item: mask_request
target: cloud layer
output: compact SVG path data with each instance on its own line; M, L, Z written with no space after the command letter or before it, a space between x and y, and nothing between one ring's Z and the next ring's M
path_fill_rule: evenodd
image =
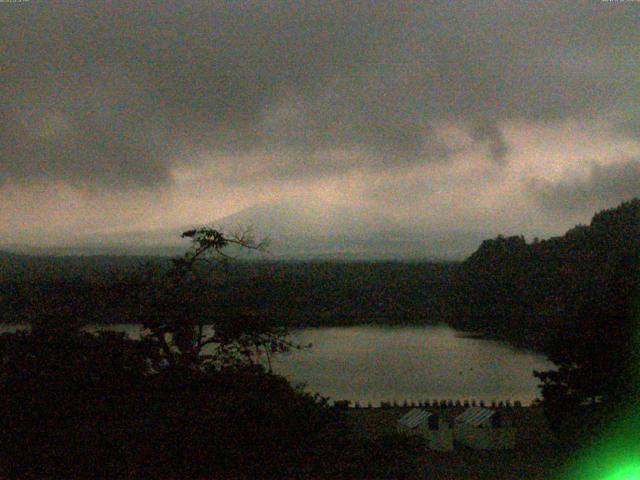
M0 72L0 203L0 233L48 223L57 231L83 226L92 229L156 226L217 218L257 202L309 193L328 200L387 209L389 214L404 221L438 226L495 225L520 228L536 215L563 217L548 229L559 232L574 216L637 194L637 159L640 154L640 3L588 1L492 2L276 0L157 2L123 0L82 2L29 2L0 4L2 68Z
M544 209L554 212L588 213L611 206L636 197L640 197L640 159L632 159L605 166L593 164L586 177L556 182L540 181L533 181L530 185L530 190Z
M274 163L257 166L248 160L247 170L282 179L344 172L354 168L378 170L447 159L452 153L433 127L445 120L468 128L476 145L498 164L506 162L508 149L500 130L500 121L517 118L536 120L589 116L634 102L640 88L637 7L603 2L543 2L515 5L509 3L375 2L280 1L196 2L79 2L3 5L3 47L2 106L3 129L0 134L0 182L16 182L48 177L75 184L113 188L163 185L175 165L196 161L222 162L222 155L235 156L235 163L262 153L279 157ZM242 167L227 181L243 182Z

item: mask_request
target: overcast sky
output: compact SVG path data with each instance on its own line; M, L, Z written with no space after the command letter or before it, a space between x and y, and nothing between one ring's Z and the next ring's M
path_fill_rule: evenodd
M479 229L548 236L589 220L594 211L640 195L640 2L624 1L511 2L307 1L89 1L39 2L0 2L0 235L7 237L26 231L55 235L160 227L214 220L257 203L307 196L337 204L379 211L406 224L435 229Z

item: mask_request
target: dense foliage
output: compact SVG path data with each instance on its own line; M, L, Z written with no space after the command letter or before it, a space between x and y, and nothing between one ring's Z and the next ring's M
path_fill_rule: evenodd
M436 323L442 320L446 307L447 279L455 264L379 262L273 262L263 261L247 262L235 261L225 266L219 265L213 268L225 279L224 283L215 283L214 293L204 299L219 315L246 307L290 326L334 326L366 323L389 324L407 324ZM87 323L136 322L137 308L134 292L145 288L138 273L140 265L147 265L164 272L171 266L167 259L103 257L81 257L59 258L6 255L4 259L0 257L0 322L29 321L44 304L49 310L76 302Z
M595 215L589 226L577 226L563 236L527 244L523 237L500 237L486 241L455 271L450 284L451 299L447 310L450 323L456 328L478 332L525 346L548 351L561 332L581 330L574 322L587 324L589 315L579 314L578 310L587 308L585 302L590 299L607 304L603 296L624 277L628 283L617 297L631 300L633 291L633 282L637 281L637 257L640 250L640 200L636 199Z
M132 388L141 383L140 399L160 406L168 394L161 389L182 384L175 379L206 365L206 375L195 381L217 396L255 394L261 399L273 387L288 398L286 405L307 405L299 411L287 411L288 418L327 418L327 406L306 397L267 372L244 370L241 376L225 376L224 369L252 369L259 355L272 355L293 346L284 340L287 326L342 325L353 323L434 323L444 319L456 328L544 351L559 368L539 373L547 415L557 433L573 439L597 427L620 404L637 401L640 375L638 302L640 261L640 199L597 213L589 226L577 226L561 237L527 243L523 237L499 237L484 242L462 265L395 263L271 263L210 264L207 277L188 275L200 248L222 248L228 245L213 232L189 232L195 249L177 262L155 259L142 270L130 259L41 259L4 255L0 281L0 314L3 321L35 321L45 313L70 330L60 336L61 346L43 339L52 332L6 335L2 343L4 388L25 388L24 378L40 378L39 369L58 380L41 383L50 386L66 377L56 367L87 374L73 377L82 404L100 405L98 390L83 386L88 377L99 383L106 371L111 382L116 376ZM76 333L80 324L113 322L142 322L150 332L141 342ZM9 394L3 408L15 408L49 396L23 389L21 394ZM327 432L317 424L312 430L324 439L342 428L330 423ZM117 362L99 345L112 345L119 342ZM343 437L324 443L302 428L319 445L339 445ZM17 421L25 425L47 425L42 418ZM148 422L157 426L172 415L164 413ZM200 327L205 323L215 327L209 338ZM248 383L246 388L224 383L225 379ZM215 413L234 420L235 410ZM204 355L203 347L217 346L213 355ZM37 403L30 411L51 413ZM127 405L120 397L105 401ZM23 441L38 442L25 434ZM169 384L160 380L167 372ZM131 418L145 418L137 411ZM65 430L56 423L55 431ZM118 388L108 390L117 396ZM20 445L14 438L9 444Z
M638 402L640 382L640 201L636 199L595 215L589 226L577 226L562 237L527 245L522 237L500 238L487 241L461 266L453 280L455 300L452 321L455 326L542 349L557 366L555 370L535 374L541 379L545 408L552 427L566 440L589 438L594 430L610 420L615 413Z
M328 407L323 400L293 389L285 379L268 373L255 365L204 371L170 368L154 372L144 363L148 353L142 342L129 340L117 333L89 334L71 330L50 332L37 330L31 333L5 334L0 337L2 364L0 371L0 466L4 478L357 478L386 477L386 471L401 477L411 469L410 451L400 438L390 438L382 445L352 438L338 411ZM370 459L372 449L384 450L385 454Z
M129 306L138 305L135 316L147 329L142 338L134 340L114 332L89 333L79 328L90 318L86 314L96 308L91 294L67 302L63 291L45 306L53 308L49 313L35 300L31 330L0 335L0 472L6 478L404 478L416 466L410 455L419 445L395 435L381 441L366 441L353 436L338 409L328 407L326 400L292 387L285 379L269 372L258 361L258 353L275 354L294 346L286 338L287 329L262 316L238 312L219 315L209 297L215 297L217 283L210 280L210 270L198 267L204 259L219 260L220 249L235 241L244 246L254 245L244 238L227 238L212 229L184 233L194 241L193 249L164 269L149 268L121 279L115 298L129 300ZM102 298L98 305L108 305Z

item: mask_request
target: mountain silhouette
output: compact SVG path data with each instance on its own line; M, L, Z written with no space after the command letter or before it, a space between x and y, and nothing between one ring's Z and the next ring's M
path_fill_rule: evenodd
M250 253L251 258L282 259L405 260L427 259L434 260L462 260L476 249L483 239L488 237L487 232L452 230L432 230L408 225L380 211L368 208L330 203L302 196L282 201L261 203L224 217L212 220L208 225L218 228L229 234L249 228L256 239L268 238L270 243L268 255ZM180 255L189 245L188 241L181 238L181 232L204 225L190 224L172 228L145 230L99 235L77 236L61 244L41 245L29 248L20 245L9 249L32 253L76 255L114 254L123 255Z
M484 237L480 233L451 231L432 231L409 226L382 212L372 209L335 204L297 197L286 201L259 204L218 220L213 224L227 231L249 226L256 237L270 239L270 253L278 258L386 259L461 259L474 250Z

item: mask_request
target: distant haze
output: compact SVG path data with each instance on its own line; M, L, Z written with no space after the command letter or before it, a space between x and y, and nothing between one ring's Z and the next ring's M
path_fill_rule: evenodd
M248 223L273 239L274 255L402 258L465 256L483 236L521 234L545 238L587 221L594 212L640 194L640 2L572 1L510 2L318 1L166 1L152 3L123 0L82 2L8 2L0 4L2 68L0 72L0 247L76 250L119 247L124 253L152 245L175 246L174 234L187 225Z
M491 232L452 230L428 230L415 227L411 228L392 218L386 217L384 213L362 208L339 206L303 197L298 197L292 200L256 205L229 216L207 223L230 234L249 231L257 241L268 240L268 246L265 252L232 252L241 258L290 260L301 259L384 260L460 260L472 253L484 238L491 236ZM170 229L154 229L102 234L78 234L62 240L53 238L39 243L31 243L27 237L6 245L11 249L26 253L65 254L107 254L174 255L184 252L189 245L189 241L181 238L181 234L188 229L205 225L193 223Z

